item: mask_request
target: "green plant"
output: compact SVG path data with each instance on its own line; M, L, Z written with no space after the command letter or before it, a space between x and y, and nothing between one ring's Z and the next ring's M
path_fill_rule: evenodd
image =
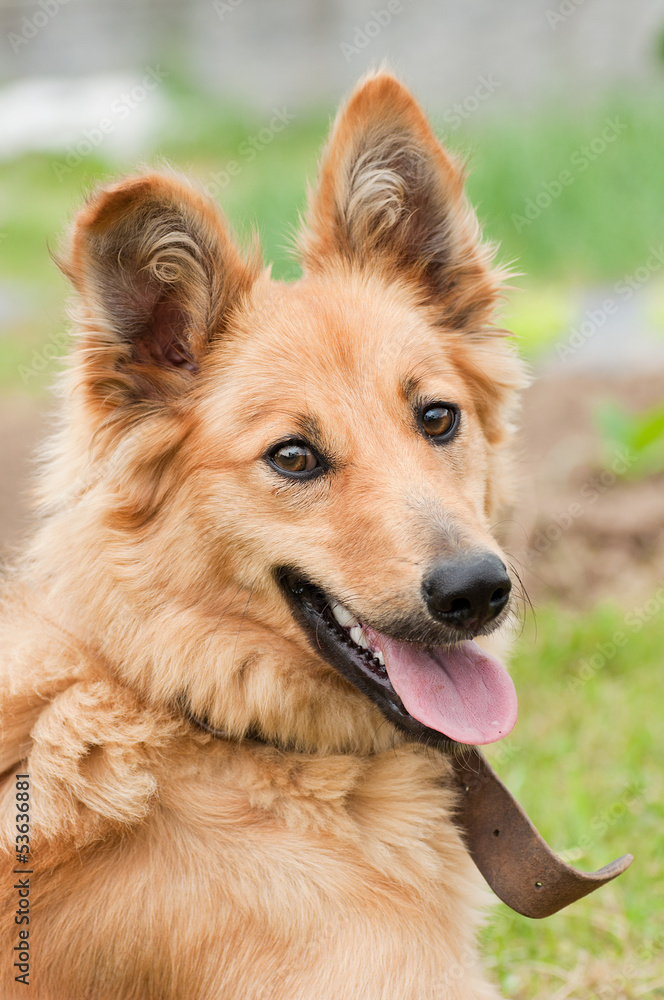
M636 479L664 471L664 404L659 404L642 412L634 414L627 411L613 401L608 401L599 405L595 412L595 422L600 435L601 460L604 466L613 468L616 453L622 452L624 460L620 467L623 471L616 473L626 479Z

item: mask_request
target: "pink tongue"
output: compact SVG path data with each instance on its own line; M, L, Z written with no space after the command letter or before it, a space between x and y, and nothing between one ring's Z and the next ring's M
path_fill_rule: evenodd
M390 639L365 627L365 631L374 649L382 650L389 679L408 712L423 724L461 743L480 745L494 742L504 737L512 730L517 718L517 697L512 679L501 664L482 650L473 640L429 651Z

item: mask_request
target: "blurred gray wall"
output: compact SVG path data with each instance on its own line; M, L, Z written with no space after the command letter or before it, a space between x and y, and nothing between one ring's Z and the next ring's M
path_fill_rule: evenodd
M375 0L356 4L347 0L61 0L0 0L0 81L29 75L78 74L138 68L159 62L183 70L212 92L262 110L282 101L294 109L313 102L324 103L348 87L369 66L387 58L426 101L443 107L471 98L484 75L497 92L491 105L526 106L560 94L576 104L625 82L645 87L662 75L657 50L664 31L664 0Z

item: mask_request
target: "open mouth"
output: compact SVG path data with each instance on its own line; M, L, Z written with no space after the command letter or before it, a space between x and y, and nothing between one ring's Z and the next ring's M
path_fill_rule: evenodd
M513 682L503 666L471 640L438 647L419 646L382 633L359 621L349 609L314 584L289 571L281 571L279 578L294 615L316 652L373 701L390 721L413 738L445 749L456 743L479 745L497 741L509 733L516 722L517 702Z

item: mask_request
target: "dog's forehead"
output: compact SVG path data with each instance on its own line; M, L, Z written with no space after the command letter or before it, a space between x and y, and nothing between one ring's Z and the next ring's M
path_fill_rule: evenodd
M274 387L337 385L347 391L355 387L365 392L370 387L407 387L408 383L442 378L460 387L461 381L454 363L454 335L447 335L430 322L425 309L418 305L412 289L393 282L385 282L375 275L350 272L305 279L290 285L261 281L237 320L238 336L236 340L234 362L241 370L249 364L257 383L263 381Z
M413 351L418 340L428 339L427 326L411 303L409 295L377 280L373 275L350 274L318 279L306 279L294 285L278 287L272 290L281 307L272 311L274 346L279 354L283 349L310 354L313 346L316 356L324 363L332 362L336 369L341 362L349 372L357 368L364 371L375 362L380 366L380 357L388 353L393 364L404 363Z

